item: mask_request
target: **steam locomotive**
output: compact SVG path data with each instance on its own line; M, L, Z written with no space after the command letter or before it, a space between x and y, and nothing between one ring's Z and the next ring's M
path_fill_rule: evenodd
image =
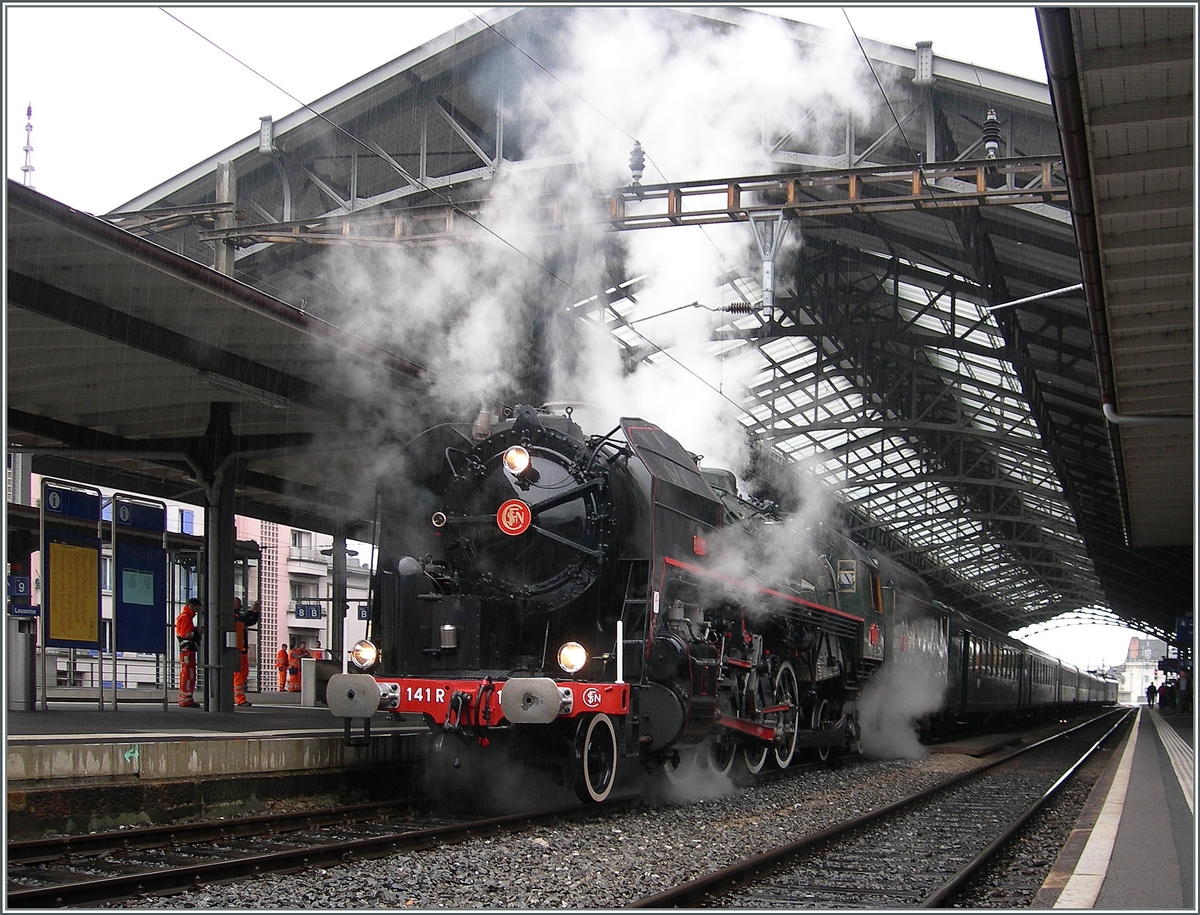
M880 554L869 553L827 526L793 527L772 503L739 496L733 473L699 468L698 459L657 425L628 417L606 434L584 436L571 411L518 406L501 419L483 411L474 424L435 425L403 449L404 473L379 488L378 550L367 636L349 652L349 672L332 676L325 692L331 713L345 719L348 742L353 721L382 712L425 721L438 741L452 736L482 746L502 741L521 747L522 760L555 768L585 802L604 802L625 767L661 770L674 780L699 765L721 774L787 767L798 757L856 750L889 711L887 697L907 682L923 681L934 701L909 719L928 731L965 719L1116 700L1116 683L1070 667L934 601L920 580ZM885 699L873 706L866 700L873 686Z

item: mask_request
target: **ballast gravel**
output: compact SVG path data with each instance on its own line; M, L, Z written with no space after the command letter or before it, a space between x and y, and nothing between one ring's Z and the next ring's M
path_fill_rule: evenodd
M693 794L659 806L600 814L585 821L538 828L521 834L477 839L460 844L286 875L269 875L224 885L202 887L175 895L123 901L121 908L281 908L285 909L392 908L428 909L451 908L615 908L729 864L746 854L759 852L877 808L981 764L964 755L936 754L917 760L851 760L835 768L803 772L743 789L709 776L709 784L686 787Z

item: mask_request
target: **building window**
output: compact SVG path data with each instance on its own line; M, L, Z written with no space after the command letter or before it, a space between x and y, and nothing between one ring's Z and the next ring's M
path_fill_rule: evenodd
M315 601L318 597L316 582L311 582L292 580L290 584L291 599L293 603L306 602Z

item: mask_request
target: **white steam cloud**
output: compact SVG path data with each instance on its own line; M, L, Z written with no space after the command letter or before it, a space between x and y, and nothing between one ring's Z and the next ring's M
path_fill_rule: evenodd
M667 9L583 9L566 14L567 28L534 65L514 52L508 80L508 119L521 127L522 158L565 157L575 164L558 168L501 167L474 242L417 249L336 249L325 263L324 293L337 323L425 368L420 394L406 399L389 392L391 413L379 426L413 424L417 409L426 418L468 420L482 405L495 406L535 395L545 402L583 402L594 408L578 415L589 431L607 431L620 416L639 416L658 424L712 464L743 471L748 454L738 409L751 360L717 358L710 349L714 310L725 304L718 278L732 269L752 279L761 273L750 227L743 225L608 233L599 220L597 190L629 183L627 164L633 136L641 142L648 156L644 182L732 177L775 170L767 146L786 133L813 153L844 151L847 117L861 122L871 115L860 86L865 70L851 49L799 45L770 17L753 18L747 28L723 27ZM641 274L649 279L637 292L630 340L649 351L669 349L629 369L609 333L567 311L615 280ZM534 211L552 199L573 229L546 233ZM347 384L371 385L370 379L346 379ZM794 228L788 244L801 243Z
M900 654L888 663L863 691L859 700L859 718L862 728L861 746L863 757L878 759L920 759L929 755L929 750L918 741L917 725L921 718L940 709L946 692L946 673L944 668L936 670L921 662L924 656L916 658Z

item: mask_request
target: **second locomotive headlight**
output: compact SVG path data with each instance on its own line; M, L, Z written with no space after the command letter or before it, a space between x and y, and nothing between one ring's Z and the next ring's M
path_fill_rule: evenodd
M379 659L379 653L377 648L371 641L364 639L356 643L351 652L349 660L356 669L363 671L368 671L375 667Z
M558 662L560 667L569 674L578 673L586 664L588 660L588 654L585 648L577 642L570 641L563 644L558 650Z

